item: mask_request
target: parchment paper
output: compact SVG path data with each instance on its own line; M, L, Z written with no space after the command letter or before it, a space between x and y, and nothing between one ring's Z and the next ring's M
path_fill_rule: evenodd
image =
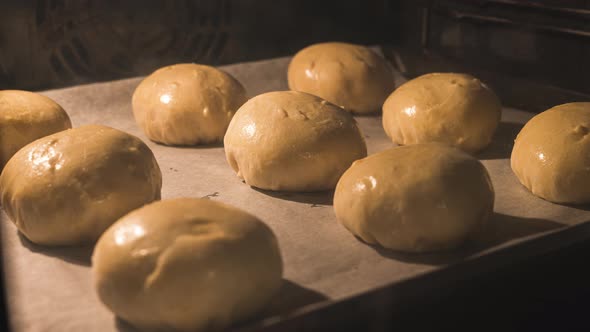
M163 172L163 198L182 197L205 197L235 205L258 216L270 225L278 237L284 260L284 286L272 305L260 318L288 312L313 303L337 300L375 288L436 270L450 264L480 257L493 251L589 220L590 213L582 208L556 205L535 197L520 185L510 169L508 160L514 138L523 124L532 114L510 109L504 109L502 122L492 146L478 155L491 174L496 193L495 214L489 228L460 250L448 253L423 255L406 255L375 248L362 243L337 223L331 205L333 193L298 194L276 193L254 189L241 182L226 163L222 145L188 148L167 147L150 142L137 127L132 116L130 100L140 78L74 87L44 92L68 110L75 126L92 123L101 123L129 132L143 139L154 152ZM34 245L21 237L6 216L1 215L2 247L9 314L14 331L104 331L129 330L129 326L119 321L100 304L92 287L89 264L90 248L67 248L49 249ZM268 91L288 89L286 81L288 57L271 60L221 67L243 83L251 96ZM393 146L382 130L380 117L357 117L367 141L370 154ZM403 80L396 75L398 85Z

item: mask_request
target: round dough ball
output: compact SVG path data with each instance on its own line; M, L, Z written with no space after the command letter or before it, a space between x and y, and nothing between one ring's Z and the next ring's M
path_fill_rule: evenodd
M93 243L103 231L121 216L134 209L159 198L162 181L160 169L150 149L138 138L118 130L100 125L88 125L60 132L37 140L19 150L7 164L0 176L0 199L3 208L22 234L34 243L46 245L74 245Z
M337 185L334 200L334 207L337 218L348 230L366 242L402 252L425 252L451 249L460 245L484 223L492 213L494 201L494 191L487 171L479 161L462 151L447 145L436 143L426 143L392 148L355 162L344 174Z
M208 66L196 64L178 64L161 68L157 70L142 81L136 89L132 98L133 113L138 124L143 130L148 138L156 142L171 145L192 145L213 143L221 141L229 123L235 112L247 99L245 89L236 79L221 70Z
M100 299L110 310L123 319L139 327L150 330L175 331L198 331L221 330L233 323L247 319L261 310L281 286L282 261L276 238L268 226L255 217L234 207L205 199L181 198L156 202L129 213L114 224L103 234L96 245L92 259L92 268L94 283Z
M581 204L590 202L590 102L578 102L560 105L552 108L535 116L525 125L516 138L511 157L511 166L519 181L535 195L552 202Z
M368 113L380 111L384 101L393 90L395 86L392 69L387 61L367 47L346 43L330 42L311 45L298 52L291 61L288 70L288 82L291 90L301 91L313 94L355 113Z
M367 153L364 139L353 117L341 108L317 97L303 92L287 91L267 93L254 97L241 107L232 120L224 139L226 157L230 165L248 185L264 189L283 191L317 191L333 189L342 173L356 160L365 157Z
M383 126L388 136L397 144L406 145L421 143L436 142L444 143L455 146L467 152L474 153L484 148L490 143L501 118L501 103L493 92L484 84L476 78L466 74L446 73L431 73L419 77L407 82L394 91L387 99L383 106Z
M71 122L67 114L62 107L48 97L32 92L16 90L4 90L0 92L0 171L13 155L22 147L39 138L64 130L71 128Z

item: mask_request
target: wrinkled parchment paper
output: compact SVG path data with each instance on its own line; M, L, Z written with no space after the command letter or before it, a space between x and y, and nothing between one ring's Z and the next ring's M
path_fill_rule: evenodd
M510 170L509 157L514 137L532 114L506 108L493 145L478 155L491 174L496 193L495 214L488 229L460 250L449 253L421 255L406 255L375 248L362 243L336 222L331 203L332 193L301 194L268 192L251 188L239 180L227 164L222 145L190 148L167 147L150 142L135 124L131 110L131 96L140 79L138 78L43 92L63 106L70 115L75 126L92 123L105 124L136 135L145 141L154 152L163 173L163 198L184 197L205 197L234 205L255 214L271 226L278 237L284 260L284 286L263 317L292 311L303 306L324 301L334 301L375 288L436 270L453 263L480 257L496 250L510 250L511 245L562 230L590 219L590 212L582 208L560 206L536 198L520 185ZM2 247L9 314L14 331L128 331L130 327L117 319L100 304L92 287L90 271L90 248L45 248L34 245L21 237L6 216L1 215ZM286 75L289 58L269 60L221 67L243 83L251 97L267 91L287 90ZM381 117L357 117L367 142L370 154L393 146L381 128ZM397 84L404 80L396 75Z

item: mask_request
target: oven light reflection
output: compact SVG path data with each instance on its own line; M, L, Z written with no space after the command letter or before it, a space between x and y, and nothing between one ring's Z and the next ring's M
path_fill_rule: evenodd
M165 94L160 96L160 101L165 104L169 104L171 100L171 96L167 94Z
M256 131L256 124L254 123L250 123L242 128L243 135L247 138L251 138L255 135Z
M363 180L356 183L353 190L356 191L364 191L368 189L371 190L377 187L377 180L376 178L372 176L367 176L369 177L364 177Z
M412 107L408 107L403 111L407 116L411 117L414 117L416 114L416 106L410 106Z
M122 245L130 241L145 235L145 229L139 225L135 224L119 228L115 232L115 241L117 245Z
M28 158L33 164L35 168L52 169L58 170L62 168L63 161L61 153L58 152L51 146L45 150L44 147L40 148L34 150L29 153Z
M310 79L317 80L318 80L318 73L313 70L309 68L305 69L305 71L306 76Z

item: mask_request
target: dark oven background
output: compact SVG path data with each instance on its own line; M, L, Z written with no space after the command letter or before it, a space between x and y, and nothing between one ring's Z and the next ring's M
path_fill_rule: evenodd
M288 55L311 43L324 40L345 40L361 43L378 44L388 38L387 1L373 0L334 1L286 0L129 0L125 1L101 0L10 0L0 2L0 88L12 87L37 89L69 85L84 82L142 75L164 65L180 62L196 62L216 65Z
M458 0L452 1L396 0L188 0L182 1L46 0L2 0L0 4L0 88L39 90L144 75L163 65L180 62L198 62L216 65L289 55L312 42L335 40L382 46L385 56L408 78L431 71L462 71L472 73L492 85L506 105L539 111L562 102L590 100L590 0ZM580 324L585 324L586 310L590 305L590 288L586 263L590 257L590 243L585 243L474 279L457 281L445 289L424 293L424 297L395 302L386 292L380 297L365 297L350 302L343 315L342 307L307 323L307 330L326 330L333 328L378 331L403 328L440 327L471 327L476 320L478 329L511 331L526 330L570 330ZM0 330L7 330L6 325L0 325Z
M432 71L455 71L470 72L492 85L506 105L538 111L559 103L575 100L590 100L590 6L590 1L584 0L448 0L349 0L345 1L327 0L144 0L5 0L0 3L0 88L43 89L143 75L163 65L181 62L197 62L216 65L288 55L311 43L336 40L367 44L382 45L385 54L399 70L409 77Z

